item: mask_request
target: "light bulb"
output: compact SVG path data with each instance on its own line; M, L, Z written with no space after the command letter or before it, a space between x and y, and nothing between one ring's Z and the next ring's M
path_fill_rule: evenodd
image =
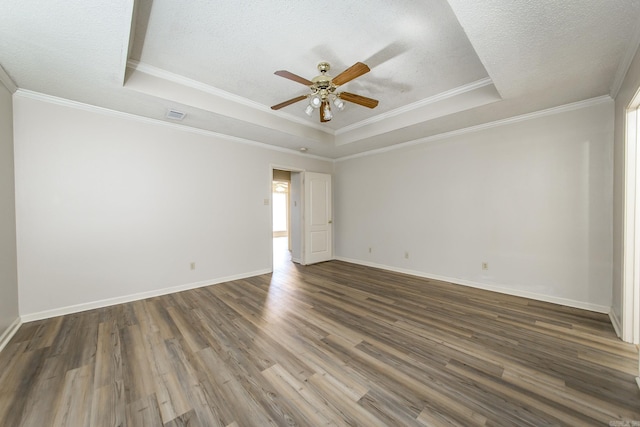
M324 105L323 117L325 121L329 121L331 120L333 116L331 111L329 102L326 102Z
M311 105L308 105L305 110L305 113L309 116L311 117L313 113L314 109Z
M333 102L334 102L334 105L341 111L343 111L345 107L345 105L343 101L340 98L336 97Z
M321 97L317 95L313 95L310 99L309 102L310 106L314 107L312 108L319 108L322 102Z

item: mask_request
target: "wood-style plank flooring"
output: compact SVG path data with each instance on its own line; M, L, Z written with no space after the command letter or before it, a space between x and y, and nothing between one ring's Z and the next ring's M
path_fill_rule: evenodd
M636 348L618 340L605 315L333 261L303 268L290 263L267 275L31 323L24 324L0 355L0 425L9 427L28 426L296 426L531 425L626 425L612 421L640 421L640 393L635 381L638 363Z

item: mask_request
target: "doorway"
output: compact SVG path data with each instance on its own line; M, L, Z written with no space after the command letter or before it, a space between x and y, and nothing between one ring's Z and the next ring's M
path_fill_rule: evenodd
M272 236L273 241L272 256L272 266L274 271L282 267L290 267L294 263L305 265L326 261L333 258L333 241L331 175L271 166Z
M291 258L290 207L291 172L285 170L273 169L272 180L272 228L273 250L273 266L274 270L284 267L285 263L290 262Z
M302 175L303 171L277 167L272 167L271 185L272 197L272 237L273 241L272 254L272 265L274 271L291 266L294 263L302 263L302 229L303 225L302 216Z

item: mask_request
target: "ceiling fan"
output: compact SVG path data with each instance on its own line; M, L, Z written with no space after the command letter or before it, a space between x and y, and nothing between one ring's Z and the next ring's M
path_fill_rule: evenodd
M311 81L285 70L276 71L274 74L302 84L308 86L311 91L309 94L296 97L278 104L271 107L274 111L305 99L309 99L309 103L304 112L311 117L314 110L318 109L320 113L320 122L329 122L333 116L331 109L331 102L339 110L344 110L344 101L350 102L370 108L375 108L378 104L378 100L347 92L336 92L338 87L370 71L370 69L365 63L358 62L333 78L326 73L330 70L330 64L327 62L320 62L317 67L321 74L313 78Z

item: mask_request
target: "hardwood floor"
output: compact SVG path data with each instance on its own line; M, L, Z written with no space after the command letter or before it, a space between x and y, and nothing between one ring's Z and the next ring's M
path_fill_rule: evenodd
M636 348L617 339L605 315L332 261L307 267L289 265L272 274L26 324L0 354L0 422L2 426L283 426L357 425L361 426L464 425L610 425L610 421L640 421L640 392L635 382L638 364Z

